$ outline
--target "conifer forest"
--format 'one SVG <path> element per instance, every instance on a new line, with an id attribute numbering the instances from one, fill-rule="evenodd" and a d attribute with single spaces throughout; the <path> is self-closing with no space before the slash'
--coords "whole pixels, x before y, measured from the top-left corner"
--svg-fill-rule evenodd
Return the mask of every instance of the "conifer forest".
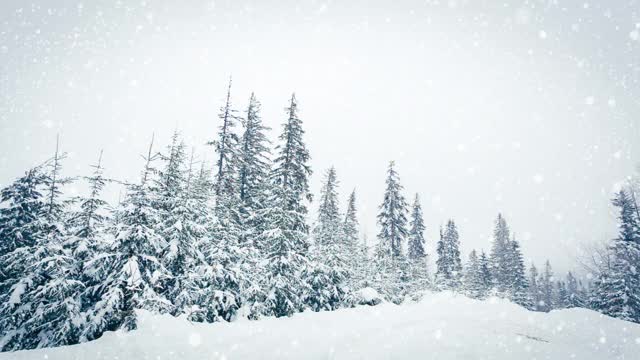
<path id="1" fill-rule="evenodd" d="M 0 99 L 0 209 L 0 359 L 132 359 L 136 358 L 291 359 L 533 358 L 630 359 L 640 350 L 640 178 L 639 105 L 640 3 L 634 0 L 614 4 L 547 1 L 508 1 L 502 5 L 461 1 L 403 1 L 374 8 L 319 1 L 275 5 L 193 1 L 182 4 L 134 2 L 0 4 Z"/>

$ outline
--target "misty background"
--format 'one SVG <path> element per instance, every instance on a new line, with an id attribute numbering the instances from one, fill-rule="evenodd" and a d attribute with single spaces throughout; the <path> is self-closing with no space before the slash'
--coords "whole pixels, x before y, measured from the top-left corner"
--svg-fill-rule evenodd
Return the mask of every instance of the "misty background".
<path id="1" fill-rule="evenodd" d="M 357 189 L 361 229 L 373 243 L 378 230 L 375 217 L 382 198 L 388 160 L 395 160 L 408 201 L 418 192 L 423 200 L 429 253 L 433 257 L 439 226 L 452 217 L 459 225 L 464 259 L 472 248 L 489 250 L 494 218 L 502 211 L 521 244 L 526 259 L 540 264 L 548 257 L 558 274 L 576 267 L 575 256 L 583 245 L 608 239 L 616 235 L 616 218 L 610 206 L 611 191 L 633 171 L 640 154 L 640 9 L 639 1 L 258 1 L 5 1 L 0 2 L 0 186 L 4 186 L 27 169 L 53 156 L 56 134 L 60 134 L 62 150 L 70 154 L 64 165 L 65 175 L 86 175 L 103 148 L 106 174 L 112 178 L 136 182 L 151 135 L 155 133 L 157 150 L 163 149 L 177 128 L 201 160 L 213 161 L 214 149 L 204 144 L 215 137 L 228 79 L 233 76 L 232 99 L 235 108 L 244 113 L 251 91 L 262 101 L 262 115 L 274 141 L 286 116 L 284 109 L 292 92 L 296 93 L 312 159 L 312 191 L 318 194 L 324 171 L 333 164 L 337 168 L 343 208 L 349 191 Z M 110 186 L 107 198 L 116 202 L 121 187 Z M 83 191 L 80 184 L 68 191 Z"/>

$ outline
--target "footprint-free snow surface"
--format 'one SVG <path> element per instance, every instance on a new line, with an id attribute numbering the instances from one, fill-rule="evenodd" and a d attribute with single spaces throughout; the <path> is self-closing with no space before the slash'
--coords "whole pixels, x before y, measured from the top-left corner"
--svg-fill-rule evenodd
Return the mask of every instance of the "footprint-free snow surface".
<path id="1" fill-rule="evenodd" d="M 139 330 L 127 333 L 108 333 L 96 341 L 74 346 L 0 354 L 0 359 L 27 360 L 117 359 L 122 360 L 160 359 L 184 360 L 217 359 L 490 359 L 629 359 L 640 359 L 640 325 L 613 319 L 588 310 L 572 309 L 542 313 L 530 312 L 505 300 L 493 299 L 477 301 L 447 293 L 426 294 L 422 302 L 400 305 L 384 304 L 373 307 L 361 307 L 321 313 L 304 313 L 288 318 L 209 324 L 191 323 L 184 319 L 140 313 Z"/>

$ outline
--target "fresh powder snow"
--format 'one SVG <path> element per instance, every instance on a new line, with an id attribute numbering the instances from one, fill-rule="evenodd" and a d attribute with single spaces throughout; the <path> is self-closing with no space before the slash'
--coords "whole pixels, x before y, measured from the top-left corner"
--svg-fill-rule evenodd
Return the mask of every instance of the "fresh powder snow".
<path id="1" fill-rule="evenodd" d="M 189 322 L 185 319 L 152 314 L 142 310 L 139 315 L 139 329 L 131 332 L 109 332 L 96 341 L 77 345 L 0 354 L 0 359 L 14 360 L 135 359 L 178 359 L 183 360 L 216 359 L 447 359 L 579 359 L 583 360 L 636 359 L 640 349 L 640 325 L 611 318 L 590 310 L 578 309 L 555 310 L 547 313 L 529 311 L 506 300 L 495 298 L 479 301 L 449 292 L 427 293 L 420 302 L 397 305 L 386 303 L 374 307 L 365 306 L 320 313 L 308 312 L 297 314 L 289 318 L 269 318 L 257 321 L 243 321 L 209 324 Z"/>

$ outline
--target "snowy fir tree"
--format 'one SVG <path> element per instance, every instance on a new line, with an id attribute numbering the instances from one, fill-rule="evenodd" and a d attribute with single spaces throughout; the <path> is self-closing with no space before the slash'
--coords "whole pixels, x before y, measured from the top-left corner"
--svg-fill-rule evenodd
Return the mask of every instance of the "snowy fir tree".
<path id="1" fill-rule="evenodd" d="M 295 95 L 292 95 L 289 106 L 286 110 L 288 117 L 280 134 L 271 179 L 273 185 L 271 189 L 267 207 L 262 211 L 266 224 L 266 228 L 262 235 L 264 244 L 267 244 L 266 255 L 268 260 L 266 281 L 265 315 L 287 316 L 304 309 L 304 295 L 307 286 L 301 278 L 309 265 L 309 246 L 308 242 L 309 228 L 306 222 L 307 206 L 305 202 L 311 200 L 309 189 L 309 178 L 311 171 L 309 164 L 310 156 L 303 139 L 304 132 L 302 122 L 298 116 L 298 107 Z"/>
<path id="2" fill-rule="evenodd" d="M 544 271 L 538 276 L 537 286 L 539 290 L 538 300 L 538 304 L 537 309 L 540 311 L 547 312 L 553 309 L 554 297 L 554 277 L 552 268 L 550 263 L 548 260 L 545 262 Z"/>
<path id="3" fill-rule="evenodd" d="M 396 258 L 402 255 L 404 243 L 408 234 L 407 223 L 407 204 L 405 199 L 401 192 L 403 188 L 400 182 L 398 174 L 395 169 L 395 162 L 391 161 L 388 166 L 386 184 L 383 203 L 379 206 L 378 222 L 380 229 L 378 237 L 380 243 L 379 247 L 378 256 L 388 256 Z"/>
<path id="4" fill-rule="evenodd" d="M 408 257 L 412 260 L 420 260 L 426 257 L 424 233 L 426 228 L 424 224 L 423 216 L 419 196 L 416 194 L 412 208 L 411 216 L 410 229 L 408 235 Z"/>
<path id="5" fill-rule="evenodd" d="M 0 233 L 2 237 L 0 244 L 0 350 L 8 350 L 24 348 L 28 348 L 30 344 L 24 344 L 19 330 L 22 325 L 31 315 L 29 306 L 23 301 L 24 295 L 29 289 L 33 282 L 30 277 L 33 273 L 26 274 L 30 270 L 33 251 L 36 245 L 46 240 L 40 221 L 45 215 L 46 207 L 46 199 L 44 195 L 46 180 L 42 165 L 27 171 L 25 175 L 1 190 L 2 204 L 0 211 Z"/>
<path id="6" fill-rule="evenodd" d="M 321 191 L 319 200 L 318 217 L 316 226 L 313 231 L 316 246 L 321 247 L 331 244 L 342 242 L 343 235 L 342 230 L 342 221 L 339 209 L 337 188 L 338 182 L 335 168 L 332 167 L 327 170 Z"/>
<path id="7" fill-rule="evenodd" d="M 478 268 L 479 274 L 478 276 L 481 287 L 480 298 L 485 298 L 490 294 L 492 287 L 492 280 L 490 259 L 483 250 L 482 250 L 478 259 Z"/>
<path id="8" fill-rule="evenodd" d="M 167 242 L 155 231 L 158 218 L 158 211 L 153 205 L 151 184 L 154 171 L 151 164 L 156 158 L 152 151 L 153 139 L 145 159 L 145 164 L 139 183 L 129 185 L 127 195 L 121 206 L 119 222 L 116 226 L 115 238 L 105 251 L 88 263 L 92 269 L 90 273 L 97 284 L 91 291 L 99 299 L 88 314 L 88 325 L 84 328 L 83 337 L 90 339 L 98 337 L 105 331 L 110 331 L 122 328 L 128 330 L 137 328 L 136 309 L 146 309 L 159 312 L 170 311 L 170 303 L 159 292 L 159 285 L 167 276 L 167 272 L 159 258 Z"/>
<path id="9" fill-rule="evenodd" d="M 342 224 L 342 217 L 339 211 L 338 196 L 337 190 L 338 182 L 335 168 L 331 167 L 326 173 L 319 200 L 318 217 L 313 233 L 315 240 L 311 254 L 313 262 L 305 275 L 305 281 L 308 286 L 304 297 L 308 306 L 315 311 L 336 309 L 342 305 L 348 292 L 347 283 L 353 275 L 347 259 L 348 255 Z"/>
<path id="10" fill-rule="evenodd" d="M 261 242 L 262 234 L 266 228 L 263 210 L 268 206 L 268 197 L 270 193 L 271 152 L 270 145 L 266 132 L 271 129 L 263 124 L 261 116 L 261 104 L 252 92 L 246 112 L 246 116 L 243 120 L 243 133 L 240 139 L 240 144 L 238 160 L 238 182 L 239 214 L 241 226 L 238 240 L 243 247 L 244 252 L 242 283 L 240 287 L 240 296 L 243 306 L 240 310 L 240 316 L 258 319 L 264 312 L 264 303 L 266 296 L 263 285 L 266 278 L 264 261 L 266 245 Z"/>
<path id="11" fill-rule="evenodd" d="M 470 252 L 467 263 L 465 264 L 464 269 L 463 280 L 464 290 L 467 295 L 472 298 L 479 299 L 483 298 L 484 288 L 480 274 L 480 265 L 476 250 L 475 249 Z"/>
<path id="12" fill-rule="evenodd" d="M 268 140 L 266 132 L 271 129 L 264 125 L 260 113 L 261 109 L 261 105 L 252 92 L 246 112 L 246 117 L 243 121 L 244 131 L 240 139 L 240 146 L 238 160 L 238 190 L 240 199 L 242 203 L 242 211 L 244 216 L 251 219 L 255 216 L 257 212 L 265 206 L 265 196 L 268 189 L 268 180 L 270 169 L 270 141 Z M 256 235 L 251 232 L 250 236 Z"/>
<path id="13" fill-rule="evenodd" d="M 409 268 L 413 292 L 424 290 L 428 287 L 429 281 L 427 265 L 427 256 L 425 248 L 425 242 L 424 233 L 426 229 L 424 222 L 422 208 L 418 194 L 415 195 L 410 218 L 410 227 L 408 235 L 408 248 L 407 255 L 409 263 Z"/>
<path id="14" fill-rule="evenodd" d="M 10 350 L 27 349 L 75 344 L 79 341 L 84 324 L 81 295 L 84 288 L 77 272 L 76 260 L 57 238 L 43 237 L 38 243 L 27 252 L 20 253 L 18 259 L 28 265 L 17 285 L 13 290 L 8 302 L 2 306 L 2 318 L 14 318 L 14 323 L 5 328 L 6 333 L 2 340 L 2 350 Z M 4 313 L 5 309 L 11 313 Z"/>
<path id="15" fill-rule="evenodd" d="M 465 293 L 470 297 L 477 299 L 483 299 L 488 296 L 492 285 L 491 283 L 489 259 L 483 251 L 478 255 L 475 249 L 470 252 L 469 257 L 464 269 L 463 284 Z"/>
<path id="16" fill-rule="evenodd" d="M 580 288 L 579 282 L 570 270 L 567 275 L 566 282 L 567 296 L 567 300 L 566 307 L 571 308 L 577 308 L 585 307 L 585 301 L 583 293 Z"/>
<path id="17" fill-rule="evenodd" d="M 25 244 L 2 257 L 2 262 L 6 267 L 6 273 L 12 277 L 3 280 L 3 284 L 10 285 L 9 292 L 2 294 L 3 303 L 0 309 L 0 324 L 3 328 L 0 346 L 1 350 L 13 350 L 73 344 L 79 341 L 83 320 L 81 316 L 81 291 L 83 287 L 77 270 L 76 259 L 72 256 L 71 251 L 63 247 L 67 233 L 64 221 L 65 204 L 60 200 L 63 186 L 71 181 L 61 175 L 63 155 L 56 144 L 56 151 L 52 160 L 48 161 L 40 175 L 37 170 L 33 170 L 26 175 L 33 188 L 26 189 L 32 198 L 27 204 L 27 210 L 37 203 L 40 214 L 38 218 L 32 244 Z M 10 191 L 7 197 L 14 202 L 17 198 L 11 199 Z M 6 190 L 19 190 L 13 186 Z M 40 193 L 37 188 L 39 184 L 42 188 Z M 43 194 L 45 199 L 40 199 Z"/>
<path id="18" fill-rule="evenodd" d="M 198 245 L 206 230 L 207 210 L 206 198 L 202 199 L 202 194 L 197 186 L 197 175 L 194 169 L 194 160 L 192 154 L 186 174 L 186 178 L 179 178 L 177 183 L 178 189 L 175 200 L 166 202 L 168 212 L 164 214 L 162 222 L 159 228 L 166 243 L 165 247 L 162 251 L 162 262 L 168 274 L 162 286 L 162 293 L 173 305 L 171 312 L 176 315 L 190 312 L 194 305 L 198 303 L 198 295 L 200 277 L 198 273 L 191 270 L 202 266 L 204 257 Z M 177 148 L 174 161 L 181 162 L 181 148 Z M 169 170 L 169 162 L 166 169 Z"/>
<path id="19" fill-rule="evenodd" d="M 66 217 L 66 225 L 69 236 L 65 242 L 65 246 L 71 249 L 72 254 L 78 261 L 79 268 L 78 272 L 83 274 L 84 268 L 84 263 L 97 255 L 105 241 L 104 236 L 107 230 L 110 209 L 108 203 L 100 197 L 108 181 L 104 176 L 104 169 L 102 165 L 102 159 L 103 153 L 101 150 L 97 163 L 91 166 L 93 170 L 92 174 L 83 178 L 89 187 L 89 193 L 85 196 L 77 196 L 71 202 L 78 207 L 70 212 Z"/>
<path id="20" fill-rule="evenodd" d="M 223 203 L 227 198 L 237 195 L 237 174 L 239 150 L 239 137 L 234 131 L 240 119 L 232 105 L 231 100 L 231 87 L 232 83 L 230 78 L 228 85 L 225 104 L 220 108 L 219 118 L 222 122 L 217 135 L 217 139 L 208 143 L 215 147 L 216 151 L 215 193 L 218 198 L 218 203 Z"/>
<path id="21" fill-rule="evenodd" d="M 44 216 L 45 208 L 45 200 L 43 192 L 46 179 L 42 165 L 29 170 L 21 177 L 8 186 L 2 189 L 0 193 L 2 205 L 0 209 L 0 254 L 0 296 L 5 295 L 14 284 L 13 280 L 23 271 L 24 264 L 16 263 L 19 267 L 13 270 L 7 263 L 13 252 L 19 249 L 28 249 L 36 244 L 42 235 L 42 231 L 39 220 Z"/>
<path id="22" fill-rule="evenodd" d="M 347 203 L 347 207 L 342 227 L 342 233 L 344 244 L 344 251 L 347 256 L 348 265 L 352 272 L 350 281 L 349 281 L 351 289 L 354 290 L 363 287 L 367 279 L 366 269 L 368 252 L 363 250 L 359 240 L 359 223 L 357 215 L 356 200 L 356 193 L 355 189 L 350 194 Z"/>
<path id="23" fill-rule="evenodd" d="M 440 231 L 440 238 L 437 245 L 437 252 L 438 258 L 436 261 L 436 270 L 435 279 L 437 288 L 445 290 L 458 290 L 461 288 L 462 274 L 462 266 L 459 247 L 459 236 L 457 228 L 453 220 L 449 220 L 446 225 L 445 229 Z"/>
<path id="24" fill-rule="evenodd" d="M 375 252 L 375 268 L 376 276 L 374 280 L 379 291 L 395 302 L 400 302 L 407 295 L 408 265 L 404 250 L 405 242 L 408 234 L 407 223 L 408 206 L 402 192 L 403 188 L 400 182 L 399 176 L 395 169 L 395 163 L 391 160 L 387 170 L 386 187 L 383 201 L 379 208 L 377 219 L 380 230 L 378 234 L 378 241 Z"/>
<path id="25" fill-rule="evenodd" d="M 602 273 L 597 280 L 591 301 L 591 307 L 607 315 L 629 321 L 640 322 L 640 279 L 637 268 L 640 263 L 640 227 L 636 205 L 628 191 L 623 189 L 618 192 L 613 200 L 613 204 L 619 209 L 619 234 L 612 242 L 609 248 L 612 263 L 609 271 Z"/>
<path id="26" fill-rule="evenodd" d="M 556 288 L 554 294 L 554 300 L 553 309 L 563 309 L 568 307 L 568 296 L 566 284 L 564 281 L 556 281 Z"/>
<path id="27" fill-rule="evenodd" d="M 538 283 L 539 279 L 539 274 L 535 264 L 532 263 L 529 272 L 529 297 L 532 303 L 532 310 L 543 311 L 544 304 L 542 301 L 541 290 Z"/>
<path id="28" fill-rule="evenodd" d="M 111 239 L 112 221 L 111 213 L 112 209 L 105 200 L 101 198 L 104 189 L 109 180 L 104 177 L 104 169 L 102 165 L 103 152 L 101 151 L 96 164 L 92 165 L 93 171 L 91 175 L 83 177 L 88 186 L 88 193 L 83 196 L 77 196 L 72 199 L 73 209 L 67 212 L 65 219 L 67 236 L 64 242 L 64 248 L 69 250 L 69 255 L 74 261 L 67 260 L 67 264 L 76 267 L 68 272 L 67 276 L 73 276 L 72 278 L 81 282 L 80 307 L 84 319 L 86 314 L 99 299 L 99 294 L 92 292 L 99 284 L 99 280 L 92 276 L 93 269 L 87 266 L 92 259 L 101 256 Z"/>
<path id="29" fill-rule="evenodd" d="M 502 214 L 498 214 L 495 224 L 493 235 L 493 241 L 490 255 L 492 270 L 492 275 L 497 292 L 501 296 L 507 296 L 509 290 L 511 271 L 509 262 L 512 248 L 510 245 L 510 230 Z"/>
<path id="30" fill-rule="evenodd" d="M 532 303 L 529 295 L 527 275 L 523 257 L 519 243 L 514 237 L 508 244 L 510 248 L 507 259 L 510 272 L 506 278 L 508 279 L 507 290 L 509 299 L 514 302 L 526 308 L 532 308 Z"/>

